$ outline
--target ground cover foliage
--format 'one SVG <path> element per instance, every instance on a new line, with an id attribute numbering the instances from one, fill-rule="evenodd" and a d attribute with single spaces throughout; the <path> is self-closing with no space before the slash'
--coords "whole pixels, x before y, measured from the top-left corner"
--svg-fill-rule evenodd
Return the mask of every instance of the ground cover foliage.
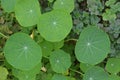
<path id="1" fill-rule="evenodd" d="M 120 0 L 0 0 L 0 80 L 120 80 L 120 23 Z"/>

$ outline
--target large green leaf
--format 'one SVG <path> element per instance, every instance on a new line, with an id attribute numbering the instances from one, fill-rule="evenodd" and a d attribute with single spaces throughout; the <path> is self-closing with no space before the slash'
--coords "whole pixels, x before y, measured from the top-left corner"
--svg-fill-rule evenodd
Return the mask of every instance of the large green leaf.
<path id="1" fill-rule="evenodd" d="M 55 74 L 52 78 L 51 80 L 67 80 L 67 77 L 63 75 L 57 74 Z"/>
<path id="2" fill-rule="evenodd" d="M 106 65 L 106 70 L 111 73 L 115 74 L 119 72 L 120 72 L 120 59 L 118 58 L 109 58 Z"/>
<path id="3" fill-rule="evenodd" d="M 23 71 L 18 69 L 13 68 L 12 70 L 12 74 L 20 80 L 36 80 L 36 74 L 38 74 L 39 73 L 41 68 L 41 64 L 39 64 L 33 68 L 32 69 L 27 71 Z"/>
<path id="4" fill-rule="evenodd" d="M 41 50 L 40 46 L 33 41 L 27 34 L 23 33 L 15 33 L 17 34 L 13 34 L 7 41 L 4 48 L 4 53 L 6 60 L 7 58 L 8 63 L 9 63 L 15 68 L 23 70 L 28 70 L 34 67 L 39 63 L 41 62 L 42 53 Z"/>
<path id="5" fill-rule="evenodd" d="M 70 55 L 66 53 L 62 50 L 57 50 L 53 52 L 52 53 L 50 56 L 50 63 L 53 70 L 54 71 L 58 73 L 65 73 L 67 70 L 71 65 L 71 60 Z"/>
<path id="6" fill-rule="evenodd" d="M 83 63 L 87 63 L 93 65 L 94 65 L 102 61 L 106 57 L 110 50 L 110 43 L 109 38 L 107 34 L 97 27 L 89 27 L 85 28 L 81 33 L 78 41 L 76 44 L 75 51 L 76 58 L 79 59 L 77 60 Z"/>
<path id="7" fill-rule="evenodd" d="M 68 15 L 66 12 L 58 10 L 53 10 L 53 11 L 43 14 L 40 18 L 38 25 L 38 29 L 41 34 L 41 36 L 45 38 L 46 40 L 54 42 L 63 40 L 68 34 L 70 31 L 72 27 L 72 19 L 69 13 Z"/>
<path id="8" fill-rule="evenodd" d="M 109 77 L 108 74 L 104 71 L 105 70 L 100 67 L 95 66 L 97 67 L 93 67 L 89 69 L 88 69 L 83 78 L 83 80 L 108 80 Z"/>
<path id="9" fill-rule="evenodd" d="M 74 7 L 74 0 L 56 0 L 53 6 L 54 9 L 57 10 L 64 10 L 69 12 L 69 13 L 73 11 Z"/>
<path id="10" fill-rule="evenodd" d="M 4 9 L 5 12 L 13 12 L 15 7 L 15 5 L 17 1 L 18 0 L 1 0 L 1 4 L 3 9 Z"/>
<path id="11" fill-rule="evenodd" d="M 16 4 L 15 8 L 15 12 L 16 18 L 20 24 L 21 25 L 25 27 L 33 26 L 34 25 L 38 23 L 39 17 L 41 15 L 40 10 L 40 6 L 38 0 L 19 0 Z"/>
<path id="12" fill-rule="evenodd" d="M 8 72 L 6 68 L 2 67 L 0 67 L 0 80 L 6 80 L 7 78 Z"/>

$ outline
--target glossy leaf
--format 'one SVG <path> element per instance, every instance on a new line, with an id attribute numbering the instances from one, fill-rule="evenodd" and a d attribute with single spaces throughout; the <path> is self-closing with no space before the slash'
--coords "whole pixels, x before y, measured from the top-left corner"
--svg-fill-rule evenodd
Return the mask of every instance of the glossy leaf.
<path id="1" fill-rule="evenodd" d="M 66 12 L 62 11 L 58 10 L 60 11 L 54 10 L 53 11 L 43 14 L 40 18 L 38 25 L 38 29 L 42 37 L 43 37 L 48 41 L 54 42 L 58 42 L 62 40 L 67 36 L 70 31 L 72 27 L 72 19 L 69 13 L 68 15 Z M 68 18 L 65 18 L 66 17 Z"/>
<path id="2" fill-rule="evenodd" d="M 119 64 L 120 60 L 119 58 L 109 58 L 106 65 L 106 70 L 111 73 L 115 74 L 119 72 L 120 72 L 120 62 Z"/>
<path id="3" fill-rule="evenodd" d="M 20 0 L 16 3 L 15 10 L 15 14 L 16 18 L 20 24 L 21 26 L 26 27 L 32 26 L 37 24 L 39 19 L 40 14 L 41 16 L 40 10 L 40 6 L 38 0 Z"/>
<path id="4" fill-rule="evenodd" d="M 74 0 L 56 0 L 53 6 L 53 9 L 56 10 L 64 10 L 69 12 L 69 13 L 73 11 L 74 7 Z"/>
<path id="5" fill-rule="evenodd" d="M 17 1 L 18 0 L 1 0 L 1 4 L 5 12 L 13 12 L 15 7 L 15 5 Z"/>
<path id="6" fill-rule="evenodd" d="M 65 73 L 67 70 L 71 65 L 71 60 L 70 55 L 65 52 L 61 50 L 56 50 L 55 52 L 54 50 L 50 56 L 50 63 L 53 70 L 54 71 L 58 73 Z"/>
<path id="7" fill-rule="evenodd" d="M 109 53 L 110 49 L 110 42 L 109 38 L 107 34 L 97 27 L 88 27 L 84 29 L 81 33 L 78 41 L 75 48 L 75 53 L 76 57 L 80 62 L 89 64 L 94 65 L 99 63 L 106 58 L 108 53 Z"/>
<path id="8" fill-rule="evenodd" d="M 83 80 L 108 80 L 109 77 L 108 74 L 104 71 L 105 70 L 100 67 L 94 67 L 89 69 L 88 69 L 83 78 Z"/>
<path id="9" fill-rule="evenodd" d="M 8 63 L 9 63 L 15 68 L 23 70 L 27 70 L 31 69 L 37 65 L 37 64 L 41 62 L 42 55 L 41 48 L 41 47 L 32 40 L 27 34 L 23 33 L 15 33 L 17 34 L 13 34 L 7 41 L 4 48 L 4 53 L 6 60 L 7 58 Z"/>
<path id="10" fill-rule="evenodd" d="M 8 72 L 6 68 L 0 66 L 0 80 L 6 80 L 7 78 Z"/>

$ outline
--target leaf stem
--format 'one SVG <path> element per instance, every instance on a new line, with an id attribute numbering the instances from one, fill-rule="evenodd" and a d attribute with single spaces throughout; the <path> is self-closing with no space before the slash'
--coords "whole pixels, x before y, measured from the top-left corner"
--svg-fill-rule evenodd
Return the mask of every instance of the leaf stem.
<path id="1" fill-rule="evenodd" d="M 75 39 L 69 39 L 64 42 L 73 41 L 77 42 L 79 40 Z"/>
<path id="2" fill-rule="evenodd" d="M 4 37 L 4 38 L 8 38 L 9 37 L 0 32 L 0 35 Z"/>
<path id="3" fill-rule="evenodd" d="M 79 74 L 83 76 L 84 74 L 83 73 L 76 70 L 70 68 L 69 70 L 70 70 Z"/>

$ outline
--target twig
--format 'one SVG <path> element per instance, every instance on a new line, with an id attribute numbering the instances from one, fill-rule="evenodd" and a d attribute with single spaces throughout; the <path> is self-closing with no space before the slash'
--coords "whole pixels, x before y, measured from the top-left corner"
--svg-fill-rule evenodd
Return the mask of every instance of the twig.
<path id="1" fill-rule="evenodd" d="M 75 39 L 69 39 L 64 42 L 73 41 L 77 42 L 79 40 Z"/>
<path id="2" fill-rule="evenodd" d="M 0 32 L 0 35 L 4 37 L 4 38 L 8 38 L 9 37 Z"/>
<path id="3" fill-rule="evenodd" d="M 70 70 L 79 74 L 83 76 L 84 74 L 83 73 L 76 70 L 70 68 Z"/>

